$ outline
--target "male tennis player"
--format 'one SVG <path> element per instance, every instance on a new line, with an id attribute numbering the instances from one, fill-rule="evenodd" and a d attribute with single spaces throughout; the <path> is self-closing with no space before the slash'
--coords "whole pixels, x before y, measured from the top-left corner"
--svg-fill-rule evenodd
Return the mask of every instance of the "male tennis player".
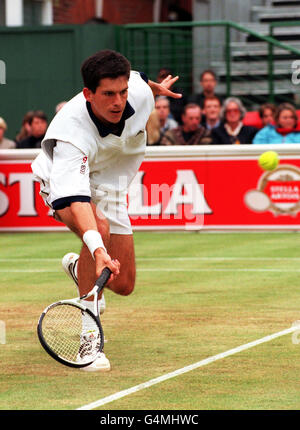
<path id="1" fill-rule="evenodd" d="M 57 114 L 50 124 L 42 143 L 42 150 L 31 166 L 36 179 L 40 182 L 40 193 L 46 204 L 53 209 L 55 218 L 63 223 L 81 239 L 83 244 L 79 258 L 77 254 L 69 253 L 63 259 L 64 270 L 71 275 L 78 286 L 80 295 L 87 293 L 94 285 L 96 279 L 101 273 L 104 267 L 108 266 L 113 273 L 107 286 L 117 294 L 128 295 L 133 291 L 135 280 L 135 260 L 132 230 L 127 211 L 127 189 L 137 172 L 143 160 L 146 146 L 146 135 L 145 128 L 148 118 L 154 107 L 154 98 L 157 94 L 180 98 L 180 94 L 173 93 L 170 88 L 178 78 L 169 76 L 159 84 L 149 80 L 145 75 L 130 70 L 130 63 L 122 54 L 110 50 L 103 50 L 88 58 L 82 65 L 81 70 L 84 86 L 83 91 L 70 100 Z M 110 369 L 109 361 L 102 351 L 93 364 L 83 369 L 92 371 Z M 85 333 L 84 341 L 89 342 L 89 334 Z M 87 306 L 92 306 L 92 302 L 86 302 Z"/>

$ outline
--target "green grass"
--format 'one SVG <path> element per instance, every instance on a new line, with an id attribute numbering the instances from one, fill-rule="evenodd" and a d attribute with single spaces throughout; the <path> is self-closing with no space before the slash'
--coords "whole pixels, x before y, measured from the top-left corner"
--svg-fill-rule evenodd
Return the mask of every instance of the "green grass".
<path id="1" fill-rule="evenodd" d="M 140 233 L 135 234 L 137 265 L 137 281 L 135 291 L 129 297 L 122 297 L 106 291 L 107 309 L 102 319 L 107 340 L 105 351 L 111 362 L 112 370 L 108 373 L 88 373 L 62 366 L 47 355 L 41 348 L 36 333 L 36 326 L 39 315 L 45 306 L 58 299 L 73 297 L 77 291 L 61 269 L 61 257 L 68 251 L 80 251 L 80 242 L 70 233 L 47 233 L 1 234 L 0 267 L 0 286 L 1 290 L 0 319 L 6 323 L 6 344 L 0 344 L 0 410 L 48 410 L 75 409 L 81 406 L 209 357 L 290 327 L 293 322 L 300 319 L 300 296 L 299 292 L 300 260 L 299 235 L 291 233 L 235 233 L 231 234 L 195 233 Z M 291 410 L 300 408 L 299 380 L 300 364 L 299 357 L 300 345 L 294 344 L 290 334 L 231 356 L 105 405 L 104 410 Z"/>

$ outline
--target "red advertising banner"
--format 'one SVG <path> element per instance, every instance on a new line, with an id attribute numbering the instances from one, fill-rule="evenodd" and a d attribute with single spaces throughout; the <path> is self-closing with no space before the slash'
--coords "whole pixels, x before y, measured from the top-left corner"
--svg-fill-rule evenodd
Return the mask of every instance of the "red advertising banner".
<path id="1" fill-rule="evenodd" d="M 219 149 L 209 147 L 193 149 L 185 148 L 150 149 L 128 192 L 128 210 L 134 230 L 148 230 L 171 229 L 185 230 L 242 229 L 277 229 L 300 230 L 300 148 L 290 145 L 279 149 L 280 163 L 274 171 L 264 171 L 257 165 L 258 156 L 267 149 L 257 144 L 255 148 L 225 148 Z M 4 231 L 65 230 L 65 226 L 54 220 L 51 213 L 39 195 L 39 184 L 34 181 L 30 166 L 33 157 L 21 159 L 20 154 L 14 160 L 12 151 L 5 151 L 10 154 L 7 160 L 2 152 L 0 159 L 0 230 Z"/>

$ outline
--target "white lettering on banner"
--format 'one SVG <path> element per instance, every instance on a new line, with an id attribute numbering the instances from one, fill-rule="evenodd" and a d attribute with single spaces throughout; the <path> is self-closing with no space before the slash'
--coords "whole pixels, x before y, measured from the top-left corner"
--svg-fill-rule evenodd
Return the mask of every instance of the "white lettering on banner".
<path id="1" fill-rule="evenodd" d="M 9 207 L 9 200 L 5 193 L 4 192 L 0 190 L 0 216 L 2 216 L 8 211 Z M 6 186 L 6 176 L 2 173 L 0 173 L 0 183 L 5 186 Z"/>
<path id="2" fill-rule="evenodd" d="M 132 219 L 137 218 L 145 218 L 149 217 L 154 218 L 164 214 L 164 219 L 171 215 L 182 217 L 183 213 L 179 214 L 178 205 L 192 205 L 192 209 L 191 213 L 195 215 L 207 213 L 213 213 L 207 203 L 202 190 L 193 171 L 194 170 L 176 170 L 176 183 L 170 186 L 167 184 L 151 184 L 151 201 L 156 203 L 148 205 L 145 204 L 148 200 L 149 191 L 143 183 L 145 172 L 139 171 L 135 177 L 129 188 L 128 194 L 129 200 L 128 212 Z M 163 212 L 162 207 L 167 207 Z M 185 214 L 186 218 L 189 215 Z"/>
<path id="3" fill-rule="evenodd" d="M 19 211 L 17 215 L 20 216 L 37 216 L 38 214 L 35 208 L 35 204 L 34 185 L 35 181 L 33 177 L 33 174 L 29 173 L 11 173 L 9 176 L 9 185 L 12 185 L 18 182 L 20 183 L 20 207 Z"/>
<path id="4" fill-rule="evenodd" d="M 173 192 L 171 198 L 167 207 L 164 212 L 167 214 L 178 214 L 178 205 L 187 204 L 192 205 L 193 208 L 191 212 L 193 214 L 213 213 L 208 205 L 205 198 L 202 190 L 193 171 L 191 170 L 177 170 L 177 176 L 176 181 L 173 187 Z M 185 190 L 185 194 L 183 194 L 183 190 Z"/>
<path id="5" fill-rule="evenodd" d="M 150 215 L 159 215 L 161 212 L 161 203 L 156 204 L 148 206 L 144 205 L 144 201 L 148 201 L 148 192 L 147 187 L 143 184 L 143 180 L 145 172 L 139 170 L 131 184 L 128 191 L 129 202 L 128 211 L 129 216 L 144 216 L 148 217 Z"/>

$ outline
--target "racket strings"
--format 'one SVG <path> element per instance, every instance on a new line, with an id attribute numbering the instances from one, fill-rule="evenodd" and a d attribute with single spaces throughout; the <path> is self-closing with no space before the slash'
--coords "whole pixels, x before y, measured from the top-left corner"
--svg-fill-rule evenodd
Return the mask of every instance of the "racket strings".
<path id="1" fill-rule="evenodd" d="M 62 304 L 49 309 L 44 318 L 42 329 L 45 341 L 55 354 L 67 361 L 77 363 L 88 361 L 93 361 L 99 350 L 98 343 L 100 344 L 98 340 L 99 336 L 99 330 L 97 325 L 93 318 L 88 313 L 84 312 L 79 308 L 75 306 L 66 304 Z"/>

